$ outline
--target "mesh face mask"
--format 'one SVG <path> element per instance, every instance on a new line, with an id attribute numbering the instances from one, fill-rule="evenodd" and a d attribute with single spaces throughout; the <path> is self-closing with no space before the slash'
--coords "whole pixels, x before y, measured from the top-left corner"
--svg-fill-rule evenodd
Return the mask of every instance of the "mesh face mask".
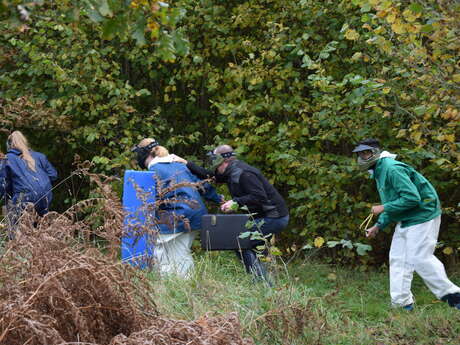
<path id="1" fill-rule="evenodd" d="M 159 145 L 159 143 L 155 141 L 154 141 L 146 146 L 141 147 L 137 145 L 133 148 L 132 147 L 131 151 L 136 153 L 137 155 L 137 162 L 140 168 L 143 169 L 148 169 L 145 165 L 145 161 L 148 156 L 153 148 Z"/>
<path id="2" fill-rule="evenodd" d="M 359 168 L 364 171 L 369 169 L 374 166 L 380 157 L 381 151 L 379 148 L 374 148 L 371 150 L 372 154 L 369 158 L 365 159 L 361 158 L 358 154 L 358 160 L 357 160 Z"/>
<path id="3" fill-rule="evenodd" d="M 228 152 L 220 154 L 216 154 L 212 151 L 211 151 L 207 153 L 207 164 L 210 170 L 214 171 L 228 158 L 237 155 L 233 152 Z"/>

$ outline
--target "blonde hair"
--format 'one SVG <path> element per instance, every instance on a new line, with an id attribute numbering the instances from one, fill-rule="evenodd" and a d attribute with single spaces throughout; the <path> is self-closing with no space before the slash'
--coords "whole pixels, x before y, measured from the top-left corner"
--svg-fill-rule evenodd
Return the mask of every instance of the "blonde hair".
<path id="1" fill-rule="evenodd" d="M 21 157 L 26 163 L 29 169 L 33 171 L 36 171 L 35 161 L 31 155 L 29 145 L 27 140 L 25 136 L 19 131 L 13 131 L 8 138 L 8 143 L 9 147 L 21 151 Z"/>
<path id="2" fill-rule="evenodd" d="M 152 149 L 150 153 L 150 154 L 155 157 L 165 157 L 169 155 L 169 152 L 165 147 L 161 146 L 157 146 L 153 148 Z M 154 139 L 150 138 L 145 138 L 140 142 L 138 146 L 140 147 L 144 147 L 149 145 L 150 144 L 155 141 Z"/>

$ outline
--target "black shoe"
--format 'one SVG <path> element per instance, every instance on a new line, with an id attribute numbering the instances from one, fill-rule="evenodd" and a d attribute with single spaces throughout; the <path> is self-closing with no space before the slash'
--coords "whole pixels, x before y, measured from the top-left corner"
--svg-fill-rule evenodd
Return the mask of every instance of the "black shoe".
<path id="1" fill-rule="evenodd" d="M 449 305 L 450 306 L 456 308 L 460 310 L 460 293 L 452 293 L 454 294 L 449 294 L 442 297 L 441 300 L 448 303 Z"/>
<path id="2" fill-rule="evenodd" d="M 270 287 L 274 286 L 273 285 L 269 278 L 268 272 L 266 270 L 262 262 L 261 263 L 256 253 L 252 250 L 242 250 L 242 257 L 247 273 L 251 273 L 254 277 L 254 281 L 262 281 L 266 283 Z"/>

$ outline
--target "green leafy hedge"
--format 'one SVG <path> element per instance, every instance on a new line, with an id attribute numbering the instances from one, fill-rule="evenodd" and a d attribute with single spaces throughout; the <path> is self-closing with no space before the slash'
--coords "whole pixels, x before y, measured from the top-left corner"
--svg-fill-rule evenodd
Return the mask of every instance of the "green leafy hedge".
<path id="1" fill-rule="evenodd" d="M 161 39 L 154 44 L 140 46 L 130 38 L 105 40 L 100 28 L 82 16 L 77 23 L 53 14 L 56 9 L 48 8 L 40 20 L 20 29 L 3 25 L 0 40 L 0 86 L 6 126 L 13 128 L 19 122 L 37 148 L 47 151 L 64 174 L 68 174 L 73 153 L 92 159 L 100 170 L 119 175 L 129 164 L 129 147 L 145 135 L 157 137 L 175 153 L 196 159 L 202 157 L 205 146 L 227 142 L 235 146 L 246 161 L 260 167 L 287 199 L 291 210 L 292 222 L 284 237 L 285 246 L 311 244 L 317 236 L 329 241 L 367 242 L 358 228 L 378 198 L 372 181 L 357 170 L 350 152 L 355 142 L 366 137 L 378 137 L 387 149 L 399 154 L 401 159 L 419 169 L 437 188 L 445 209 L 442 236 L 444 247 L 456 252 L 460 246 L 459 208 L 460 195 L 458 90 L 459 86 L 458 43 L 451 37 L 458 37 L 458 12 L 435 1 L 418 2 L 369 0 L 337 1 L 301 1 L 267 0 L 259 1 L 171 0 L 171 6 L 186 11 L 177 31 L 189 39 L 186 49 L 178 40 L 175 57 L 161 55 Z M 346 262 L 382 260 L 389 243 L 389 230 L 373 247 L 372 257 L 362 257 L 350 250 L 324 249 L 331 258 Z M 22 118 L 19 109 L 33 114 L 34 103 L 37 110 L 44 108 L 50 115 Z M 24 95 L 27 102 L 17 100 Z"/>

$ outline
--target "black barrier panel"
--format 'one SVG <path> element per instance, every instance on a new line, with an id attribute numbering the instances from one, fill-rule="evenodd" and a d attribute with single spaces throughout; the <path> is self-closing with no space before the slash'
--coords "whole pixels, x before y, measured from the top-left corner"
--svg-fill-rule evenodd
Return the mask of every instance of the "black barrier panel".
<path id="1" fill-rule="evenodd" d="M 227 250 L 250 249 L 252 248 L 249 237 L 244 238 L 240 238 L 239 235 L 252 230 L 247 229 L 246 225 L 249 220 L 249 216 L 245 214 L 207 214 L 202 217 L 202 227 L 200 236 L 202 249 L 207 250 Z"/>

